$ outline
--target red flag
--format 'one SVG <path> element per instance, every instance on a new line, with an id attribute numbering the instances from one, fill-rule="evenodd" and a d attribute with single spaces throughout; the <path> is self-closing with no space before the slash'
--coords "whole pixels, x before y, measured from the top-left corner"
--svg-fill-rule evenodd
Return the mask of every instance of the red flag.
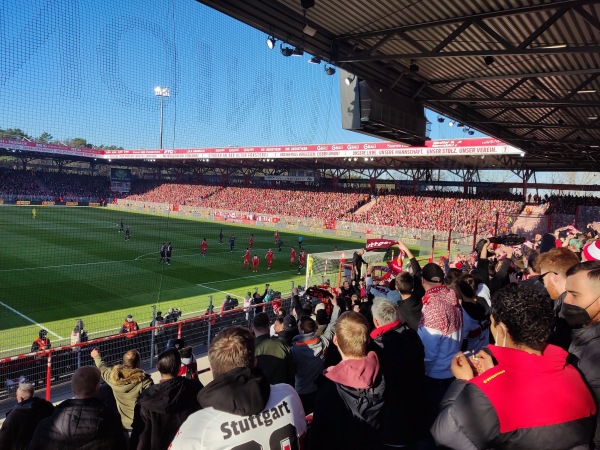
<path id="1" fill-rule="evenodd" d="M 367 241 L 365 249 L 367 251 L 371 251 L 379 249 L 386 249 L 391 247 L 397 244 L 397 241 L 388 239 L 367 239 Z"/>

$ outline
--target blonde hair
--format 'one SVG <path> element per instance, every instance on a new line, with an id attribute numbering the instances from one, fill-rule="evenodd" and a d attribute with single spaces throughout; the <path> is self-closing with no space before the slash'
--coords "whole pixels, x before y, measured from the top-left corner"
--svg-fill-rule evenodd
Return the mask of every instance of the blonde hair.
<path id="1" fill-rule="evenodd" d="M 369 326 L 366 318 L 362 314 L 355 312 L 349 311 L 342 314 L 339 318 L 335 326 L 335 333 L 337 345 L 342 353 L 346 356 L 352 358 L 361 358 L 367 356 L 367 348 L 369 341 Z"/>
<path id="2" fill-rule="evenodd" d="M 232 326 L 221 331 L 212 342 L 209 349 L 208 356 L 210 366 L 215 377 L 227 373 L 236 368 L 251 368 L 254 366 L 255 350 L 255 345 L 254 336 L 251 331 L 246 328 L 239 326 Z"/>

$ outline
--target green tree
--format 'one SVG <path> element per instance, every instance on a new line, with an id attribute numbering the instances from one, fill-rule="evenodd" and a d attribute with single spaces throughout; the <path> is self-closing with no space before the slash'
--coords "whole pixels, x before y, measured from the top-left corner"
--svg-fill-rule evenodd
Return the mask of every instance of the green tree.
<path id="1" fill-rule="evenodd" d="M 88 144 L 87 140 L 83 138 L 72 138 L 66 142 L 67 145 L 73 147 L 78 148 L 82 148 L 91 146 L 91 144 Z"/>
<path id="2" fill-rule="evenodd" d="M 30 140 L 31 140 L 31 137 L 25 133 L 25 132 L 20 129 L 14 129 L 10 128 L 5 130 L 1 129 L 0 130 L 0 138 L 7 139 L 19 140 L 24 138 Z"/>
<path id="3" fill-rule="evenodd" d="M 53 138 L 53 137 L 50 133 L 46 132 L 43 132 L 36 140 L 37 142 L 45 144 L 49 143 Z"/>

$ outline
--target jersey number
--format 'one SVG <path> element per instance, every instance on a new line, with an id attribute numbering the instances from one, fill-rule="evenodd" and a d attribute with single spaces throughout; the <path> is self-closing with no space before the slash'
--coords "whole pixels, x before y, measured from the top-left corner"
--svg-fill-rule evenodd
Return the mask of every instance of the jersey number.
<path id="1" fill-rule="evenodd" d="M 298 440 L 296 427 L 291 424 L 287 424 L 287 425 L 274 431 L 269 438 L 269 450 L 301 450 Z M 232 448 L 231 450 L 263 450 L 263 446 L 255 441 L 251 441 Z"/>

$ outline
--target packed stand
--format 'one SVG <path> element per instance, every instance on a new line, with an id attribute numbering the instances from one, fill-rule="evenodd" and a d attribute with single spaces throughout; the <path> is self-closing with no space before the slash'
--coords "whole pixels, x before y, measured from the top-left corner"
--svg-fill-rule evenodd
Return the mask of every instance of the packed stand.
<path id="1" fill-rule="evenodd" d="M 83 198 L 91 199 L 96 201 L 105 199 L 111 195 L 109 178 L 104 176 L 98 176 L 52 172 L 39 172 L 38 177 L 45 189 L 45 193 L 53 196 L 56 201 L 77 201 Z"/>
<path id="2" fill-rule="evenodd" d="M 361 191 L 347 192 L 329 191 L 320 189 L 310 190 L 283 188 L 226 187 L 210 197 L 201 206 L 219 210 L 245 211 L 280 216 L 303 217 L 314 217 L 327 221 L 334 220 L 349 211 L 353 211 L 364 202 L 368 195 Z"/>
<path id="3" fill-rule="evenodd" d="M 140 201 L 175 204 L 199 207 L 205 206 L 205 200 L 223 188 L 222 187 L 213 185 L 192 184 L 178 183 L 160 183 L 140 180 L 133 183 L 134 189 L 127 198 L 133 200 Z"/>
<path id="4" fill-rule="evenodd" d="M 576 214 L 578 206 L 600 206 L 600 197 L 589 196 L 555 195 L 548 196 L 546 195 L 541 199 L 543 204 L 547 205 L 546 214 Z"/>
<path id="5" fill-rule="evenodd" d="M 427 230 L 445 230 L 452 229 L 455 234 L 462 235 L 473 234 L 476 220 L 478 229 L 487 232 L 493 232 L 496 224 L 496 214 L 499 213 L 498 230 L 509 230 L 513 220 L 521 211 L 523 207 L 523 202 L 515 199 L 491 199 L 464 197 L 459 194 L 437 192 L 425 195 L 398 195 L 390 194 L 377 197 L 376 203 L 367 212 L 347 215 L 344 220 L 361 223 Z"/>
<path id="6" fill-rule="evenodd" d="M 34 172 L 29 170 L 13 170 L 4 168 L 0 168 L 0 195 L 17 196 L 26 194 L 33 195 L 39 195 L 43 193 L 39 185 Z"/>

